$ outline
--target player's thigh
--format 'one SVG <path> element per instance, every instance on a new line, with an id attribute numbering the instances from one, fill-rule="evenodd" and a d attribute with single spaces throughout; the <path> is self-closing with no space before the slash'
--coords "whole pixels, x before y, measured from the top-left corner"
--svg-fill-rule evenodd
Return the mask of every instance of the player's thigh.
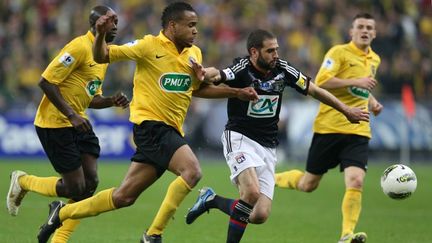
<path id="1" fill-rule="evenodd" d="M 259 181 L 254 167 L 250 167 L 242 171 L 237 177 L 237 184 L 241 198 L 248 197 L 254 197 L 254 201 L 258 200 L 259 194 Z"/>
<path id="2" fill-rule="evenodd" d="M 92 130 L 86 132 L 77 134 L 77 142 L 81 155 L 81 160 L 84 173 L 87 180 L 92 180 L 93 178 L 97 178 L 97 160 L 100 155 L 100 149 L 99 140 Z"/>
<path id="3" fill-rule="evenodd" d="M 340 166 L 340 170 L 344 172 L 346 168 L 352 167 L 356 167 L 362 170 L 366 171 L 367 167 L 369 148 L 369 138 L 363 136 L 355 135 L 344 135 L 346 136 L 344 144 L 340 151 L 339 157 L 341 162 Z"/>
<path id="4" fill-rule="evenodd" d="M 73 173 L 76 170 L 81 168 L 81 153 L 79 147 L 77 143 L 77 133 L 74 128 L 41 128 L 36 126 L 36 131 L 43 148 L 52 165 L 57 172 L 61 174 Z"/>
<path id="5" fill-rule="evenodd" d="M 322 134 L 314 133 L 309 150 L 308 155 L 306 167 L 306 171 L 312 174 L 317 175 L 321 175 L 326 174 L 328 170 L 336 167 L 340 163 L 339 156 L 340 151 L 342 148 L 344 140 L 344 136 L 339 134 Z"/>
<path id="6" fill-rule="evenodd" d="M 185 140 L 177 130 L 170 126 L 162 122 L 156 121 L 145 121 L 138 125 L 135 124 L 133 129 L 134 137 L 134 141 L 137 147 L 135 153 L 131 159 L 134 162 L 152 165 L 157 171 L 158 177 L 160 177 L 168 168 L 174 156 L 180 148 L 187 144 Z M 185 158 L 194 157 L 190 155 L 191 151 L 190 148 L 180 150 L 180 157 L 187 157 Z M 184 154 L 188 154 L 190 156 L 184 156 Z"/>
<path id="7" fill-rule="evenodd" d="M 83 170 L 86 180 L 90 180 L 95 179 L 97 180 L 98 177 L 97 172 L 97 157 L 92 154 L 85 153 L 81 155 L 82 161 L 82 166 Z"/>
<path id="8" fill-rule="evenodd" d="M 155 167 L 149 164 L 143 163 L 131 162 L 131 163 L 126 175 L 123 180 L 120 186 L 115 190 L 113 198 L 120 198 L 123 200 L 133 200 L 139 197 L 140 194 L 150 186 L 159 178 L 158 173 Z"/>
<path id="9" fill-rule="evenodd" d="M 170 161 L 168 169 L 177 175 L 181 175 L 189 172 L 192 173 L 201 173 L 199 162 L 189 145 L 185 144 L 176 150 Z"/>

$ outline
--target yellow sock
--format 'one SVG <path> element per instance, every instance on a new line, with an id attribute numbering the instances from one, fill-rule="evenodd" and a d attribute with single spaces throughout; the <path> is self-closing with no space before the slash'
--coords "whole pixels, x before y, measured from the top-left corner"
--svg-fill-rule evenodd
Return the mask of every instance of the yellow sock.
<path id="1" fill-rule="evenodd" d="M 299 181 L 304 174 L 305 173 L 299 170 L 291 170 L 284 172 L 275 174 L 275 180 L 276 186 L 283 188 L 295 189 L 297 190 L 298 189 L 297 186 Z"/>
<path id="2" fill-rule="evenodd" d="M 75 219 L 68 219 L 63 222 L 62 221 L 62 226 L 55 231 L 51 239 L 51 243 L 64 243 L 68 242 L 69 238 L 76 228 L 79 225 L 80 221 Z M 70 199 L 70 200 L 67 202 L 71 204 L 75 202 L 74 201 Z"/>
<path id="3" fill-rule="evenodd" d="M 168 188 L 166 195 L 154 220 L 147 232 L 148 235 L 161 235 L 169 220 L 173 216 L 177 209 L 180 204 L 191 190 L 191 187 L 185 182 L 183 178 L 179 176 L 172 182 Z"/>
<path id="4" fill-rule="evenodd" d="M 56 185 L 58 181 L 61 178 L 57 177 L 39 177 L 31 175 L 24 175 L 20 177 L 19 176 L 18 182 L 23 189 L 29 191 L 35 192 L 45 196 L 55 197 L 57 196 L 56 189 Z"/>
<path id="5" fill-rule="evenodd" d="M 341 237 L 342 237 L 348 234 L 352 234 L 358 221 L 360 215 L 361 209 L 362 194 L 362 190 L 353 188 L 348 188 L 345 193 L 342 204 L 342 216 L 343 220 L 342 225 L 342 233 Z"/>
<path id="6" fill-rule="evenodd" d="M 109 211 L 116 209 L 113 202 L 112 198 L 112 194 L 115 188 L 112 188 L 101 191 L 95 195 L 91 197 L 72 204 L 66 204 L 60 211 L 59 216 L 62 223 L 66 219 L 78 219 L 87 217 L 91 216 L 95 216 L 101 213 Z"/>

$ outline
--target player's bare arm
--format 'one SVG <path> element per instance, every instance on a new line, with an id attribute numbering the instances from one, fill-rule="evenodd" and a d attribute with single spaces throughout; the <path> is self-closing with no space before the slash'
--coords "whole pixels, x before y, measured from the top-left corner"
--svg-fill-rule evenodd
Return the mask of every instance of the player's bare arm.
<path id="1" fill-rule="evenodd" d="M 206 68 L 205 69 L 205 76 L 204 80 L 207 82 L 213 83 L 221 81 L 222 77 L 220 72 L 221 71 L 213 67 L 208 67 Z"/>
<path id="2" fill-rule="evenodd" d="M 108 63 L 109 61 L 109 49 L 107 44 L 105 40 L 105 36 L 108 31 L 115 25 L 115 17 L 116 16 L 109 12 L 105 15 L 103 15 L 97 20 L 95 25 L 96 31 L 95 41 L 93 47 L 93 56 L 95 61 L 99 63 Z"/>
<path id="3" fill-rule="evenodd" d="M 123 92 L 119 92 L 112 96 L 106 97 L 99 95 L 94 96 L 89 106 L 89 108 L 97 109 L 101 109 L 108 108 L 113 106 L 117 107 L 121 107 L 124 109 L 128 107 L 130 102 L 127 97 Z"/>
<path id="4" fill-rule="evenodd" d="M 369 94 L 369 110 L 376 116 L 378 116 L 381 112 L 383 108 L 383 105 L 379 102 L 376 99 L 372 94 Z"/>
<path id="5" fill-rule="evenodd" d="M 62 95 L 57 85 L 49 83 L 45 78 L 41 78 L 40 83 L 39 81 L 39 86 L 50 101 L 60 112 L 68 118 L 74 128 L 79 131 L 87 131 L 91 129 L 90 122 L 86 119 L 77 114 L 72 108 L 65 100 Z"/>
<path id="6" fill-rule="evenodd" d="M 370 92 L 377 84 L 377 80 L 371 77 L 367 77 L 355 79 L 342 79 L 335 77 L 333 77 L 328 80 L 319 86 L 322 88 L 327 89 L 333 89 L 346 87 L 351 86 L 353 86 L 369 90 Z"/>
<path id="7" fill-rule="evenodd" d="M 251 100 L 254 101 L 258 100 L 258 95 L 253 87 L 249 87 L 241 88 L 234 88 L 224 85 L 216 86 L 212 84 L 203 83 L 198 90 L 193 91 L 193 97 L 208 98 L 237 98 L 241 100 L 247 101 Z"/>
<path id="8" fill-rule="evenodd" d="M 350 107 L 346 105 L 329 92 L 326 90 L 317 86 L 311 82 L 308 90 L 308 94 L 323 103 L 332 107 L 340 112 L 346 116 L 348 120 L 352 123 L 359 123 L 360 121 L 364 121 L 369 122 L 369 114 L 364 108 Z"/>

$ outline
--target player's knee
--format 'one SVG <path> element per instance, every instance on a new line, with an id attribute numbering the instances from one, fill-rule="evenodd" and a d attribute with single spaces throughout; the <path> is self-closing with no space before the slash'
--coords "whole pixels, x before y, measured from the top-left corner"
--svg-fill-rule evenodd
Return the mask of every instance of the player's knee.
<path id="1" fill-rule="evenodd" d="M 181 174 L 182 177 L 190 187 L 195 187 L 202 177 L 202 173 L 201 168 L 200 169 L 198 162 L 197 165 L 193 166 L 190 167 Z"/>
<path id="2" fill-rule="evenodd" d="M 249 218 L 251 223 L 256 224 L 261 224 L 265 223 L 268 218 L 270 214 L 269 210 L 265 209 L 256 209 L 255 207 L 254 212 Z"/>
<path id="3" fill-rule="evenodd" d="M 360 189 L 363 187 L 363 177 L 359 176 L 352 176 L 354 177 L 350 177 L 347 183 L 347 187 L 351 188 L 355 188 Z"/>
<path id="4" fill-rule="evenodd" d="M 113 202 L 115 207 L 118 208 L 126 207 L 130 206 L 134 204 L 137 198 L 137 197 L 128 196 L 121 193 L 122 192 L 114 191 L 113 195 L 112 196 Z"/>
<path id="5" fill-rule="evenodd" d="M 65 189 L 66 197 L 74 199 L 76 201 L 82 199 L 83 195 L 85 195 L 86 191 L 86 187 L 85 183 L 84 183 L 76 182 L 78 183 L 73 183 L 67 186 L 66 191 Z"/>
<path id="6" fill-rule="evenodd" d="M 85 195 L 89 197 L 93 195 L 97 188 L 99 183 L 99 181 L 98 177 L 93 177 L 91 178 L 86 180 L 86 191 Z"/>
<path id="7" fill-rule="evenodd" d="M 299 189 L 304 192 L 309 192 L 307 193 L 315 191 L 318 187 L 319 184 L 317 183 L 303 183 L 299 185 Z"/>

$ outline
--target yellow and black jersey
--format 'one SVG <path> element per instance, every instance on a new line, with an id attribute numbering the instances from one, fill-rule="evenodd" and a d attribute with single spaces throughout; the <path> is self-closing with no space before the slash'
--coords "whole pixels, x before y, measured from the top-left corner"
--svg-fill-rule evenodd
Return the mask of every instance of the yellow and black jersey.
<path id="1" fill-rule="evenodd" d="M 380 57 L 371 49 L 366 53 L 356 47 L 354 43 L 352 42 L 342 45 L 337 45 L 330 49 L 325 56 L 324 60 L 315 81 L 318 86 L 322 85 L 332 77 L 336 77 L 342 79 L 352 79 L 368 77 L 375 77 L 380 61 Z M 368 122 L 360 122 L 360 124 L 353 124 L 348 121 L 344 115 L 331 107 L 324 104 L 320 103 L 318 114 L 314 123 L 314 132 L 319 133 L 332 133 L 355 134 L 371 138 L 370 126 Z M 369 91 L 358 87 L 351 86 L 341 88 L 328 90 L 340 100 L 347 105 L 351 107 L 363 107 L 368 108 Z"/>
<path id="2" fill-rule="evenodd" d="M 199 88 L 201 82 L 196 77 L 191 67 L 190 60 L 193 59 L 198 63 L 202 63 L 202 56 L 201 51 L 198 47 L 194 46 L 185 49 L 179 54 L 173 42 L 168 39 L 161 31 L 158 36 L 148 35 L 141 39 L 119 46 L 111 45 L 109 51 L 110 62 L 122 60 L 132 60 L 136 62 L 136 67 L 134 77 L 133 98 L 130 105 L 130 120 L 132 123 L 139 124 L 146 120 L 161 121 L 175 128 L 184 136 L 184 133 L 182 128 L 188 108 L 190 104 L 193 91 Z"/>
<path id="3" fill-rule="evenodd" d="M 47 81 L 58 86 L 63 97 L 69 105 L 73 108 L 75 112 L 81 116 L 86 117 L 85 110 L 89 105 L 94 96 L 102 94 L 102 84 L 104 79 L 108 64 L 98 64 L 93 60 L 92 47 L 95 38 L 90 31 L 83 35 L 78 37 L 69 42 L 51 62 L 41 76 L 47 80 Z M 37 111 L 34 123 L 37 127 L 48 128 L 72 127 L 72 126 L 67 118 L 50 102 L 48 98 L 44 94 Z"/>

